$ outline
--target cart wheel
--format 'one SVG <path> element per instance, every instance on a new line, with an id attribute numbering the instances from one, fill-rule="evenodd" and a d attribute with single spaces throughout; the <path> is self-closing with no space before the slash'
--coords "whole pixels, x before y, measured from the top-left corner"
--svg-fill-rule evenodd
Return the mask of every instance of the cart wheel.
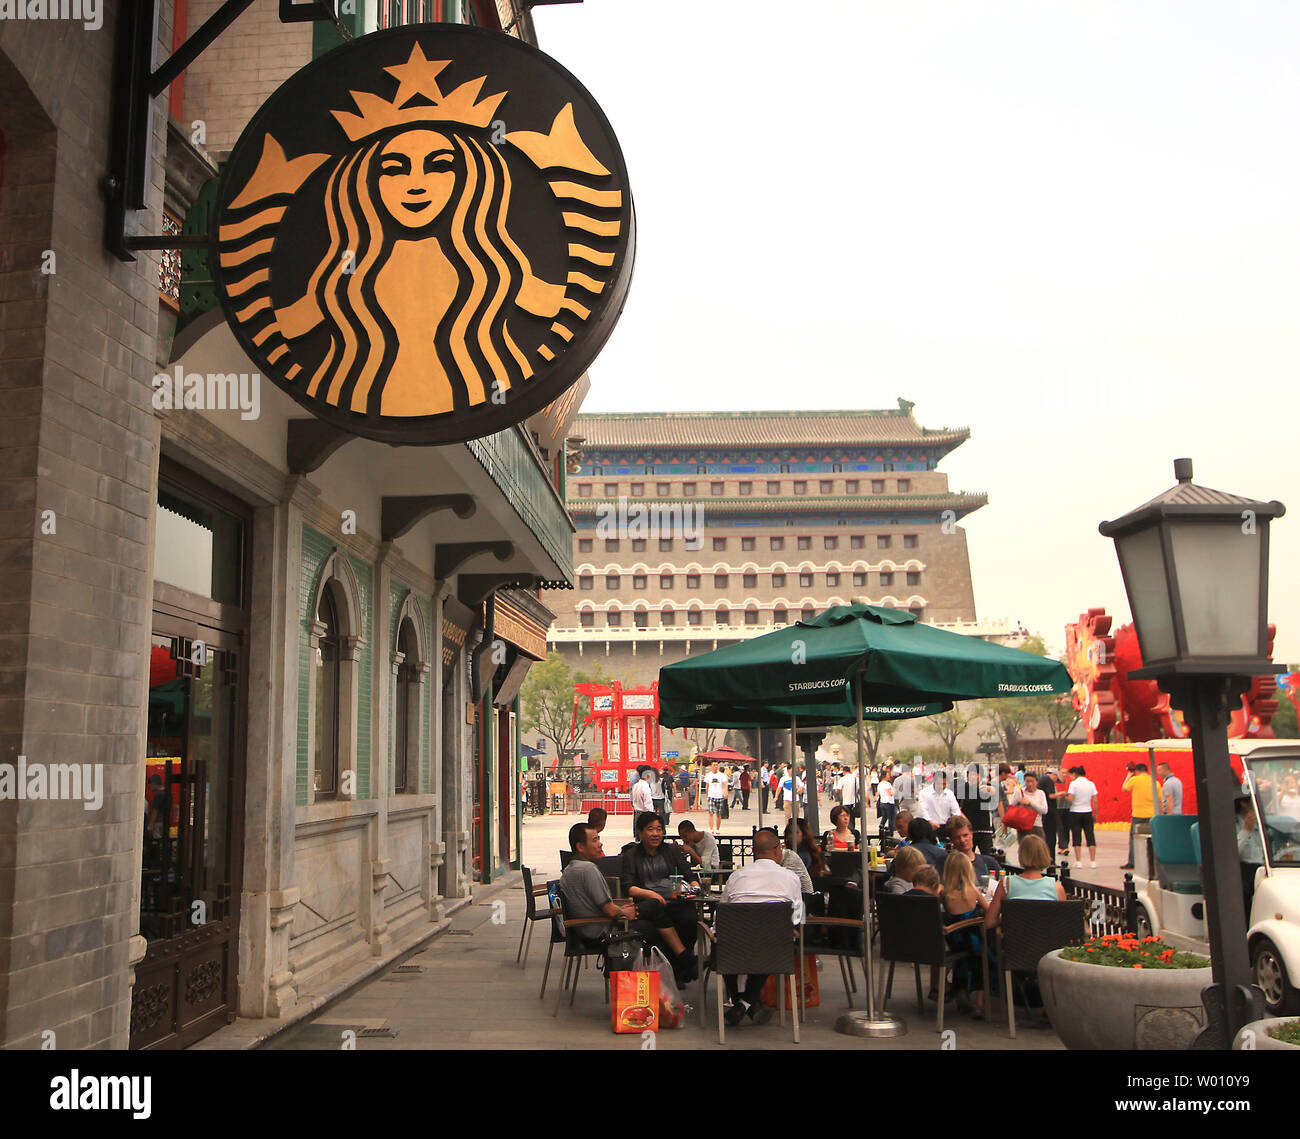
<path id="1" fill-rule="evenodd" d="M 1136 917 L 1137 935 L 1139 939 L 1149 937 L 1153 935 L 1153 931 L 1151 922 L 1147 912 L 1144 907 L 1138 905 Z"/>
<path id="2" fill-rule="evenodd" d="M 1256 983 L 1263 993 L 1267 1012 L 1271 1017 L 1300 1013 L 1300 993 L 1290 982 L 1287 976 L 1285 963 L 1273 943 L 1266 938 L 1262 938 L 1254 947 L 1252 955 L 1252 965 Z"/>

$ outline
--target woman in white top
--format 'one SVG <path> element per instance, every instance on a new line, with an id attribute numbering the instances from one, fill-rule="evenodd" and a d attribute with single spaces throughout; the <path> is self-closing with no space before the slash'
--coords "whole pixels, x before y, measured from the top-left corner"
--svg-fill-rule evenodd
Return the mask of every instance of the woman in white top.
<path id="1" fill-rule="evenodd" d="M 895 799 L 893 785 L 885 772 L 876 787 L 876 808 L 879 818 L 879 825 L 881 836 L 892 833 L 897 810 L 897 805 Z"/>
<path id="2" fill-rule="evenodd" d="M 1057 792 L 1056 799 L 1069 798 L 1070 803 L 1068 815 L 1071 838 L 1074 851 L 1076 869 L 1082 867 L 1081 854 L 1081 839 L 1086 837 L 1092 868 L 1096 868 L 1096 845 L 1094 833 L 1095 805 L 1098 794 L 1097 786 L 1086 777 L 1085 769 L 1081 766 L 1075 766 L 1068 771 L 1074 778 L 1065 791 Z"/>
<path id="3" fill-rule="evenodd" d="M 1050 808 L 1044 791 L 1038 789 L 1038 782 L 1036 774 L 1026 773 L 1024 789 L 1018 787 L 1010 796 L 1010 806 L 1023 805 L 1031 808 L 1036 812 L 1037 818 L 1031 833 L 1046 841 L 1043 820 Z"/>

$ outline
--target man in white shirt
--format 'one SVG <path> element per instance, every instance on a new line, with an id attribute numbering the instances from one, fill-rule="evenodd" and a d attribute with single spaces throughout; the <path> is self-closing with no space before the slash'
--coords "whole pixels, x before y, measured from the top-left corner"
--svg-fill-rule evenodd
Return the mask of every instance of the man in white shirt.
<path id="1" fill-rule="evenodd" d="M 917 795 L 916 786 L 916 777 L 912 771 L 904 767 L 893 781 L 895 799 L 900 811 L 915 812 Z"/>
<path id="2" fill-rule="evenodd" d="M 857 803 L 857 771 L 851 768 L 841 776 L 838 787 L 841 797 L 841 802 L 849 811 L 852 818 L 856 820 L 860 818 Z"/>
<path id="3" fill-rule="evenodd" d="M 753 844 L 753 861 L 731 874 L 722 894 L 722 903 L 752 903 L 788 901 L 792 904 L 792 920 L 794 928 L 801 924 L 804 915 L 802 891 L 796 874 L 780 866 L 782 843 L 772 830 L 762 829 L 755 834 Z M 725 1015 L 727 1023 L 735 1027 L 746 1016 L 757 1023 L 766 1023 L 770 1018 L 772 1010 L 761 1004 L 759 998 L 767 975 L 748 975 L 743 993 L 739 990 L 738 975 L 723 975 L 731 1006 Z"/>
<path id="4" fill-rule="evenodd" d="M 949 819 L 961 815 L 961 810 L 952 791 L 947 785 L 946 774 L 941 771 L 934 776 L 933 782 L 926 786 L 919 796 L 917 814 L 931 823 L 937 830 L 946 826 Z"/>
<path id="5" fill-rule="evenodd" d="M 637 771 L 638 778 L 631 786 L 631 793 L 632 817 L 634 824 L 634 840 L 636 839 L 635 828 L 635 820 L 643 812 L 654 812 L 654 805 L 651 784 L 647 778 L 648 768 L 642 768 Z"/>
<path id="6" fill-rule="evenodd" d="M 760 777 L 760 809 L 761 813 L 767 813 L 769 804 L 771 769 L 766 762 L 761 766 Z"/>

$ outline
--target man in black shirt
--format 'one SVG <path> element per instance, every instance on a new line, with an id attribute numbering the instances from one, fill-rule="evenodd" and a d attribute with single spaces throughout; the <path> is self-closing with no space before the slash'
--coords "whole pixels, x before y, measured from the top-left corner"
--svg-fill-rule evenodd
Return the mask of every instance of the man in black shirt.
<path id="1" fill-rule="evenodd" d="M 697 916 L 694 902 L 688 899 L 673 899 L 672 894 L 672 877 L 677 876 L 695 883 L 699 878 L 680 846 L 664 842 L 663 820 L 654 812 L 644 812 L 636 818 L 636 830 L 640 841 L 623 847 L 621 852 L 622 892 L 636 903 L 638 915 L 654 924 L 662 948 L 671 960 L 678 984 L 687 983 L 695 977 L 693 946 Z"/>

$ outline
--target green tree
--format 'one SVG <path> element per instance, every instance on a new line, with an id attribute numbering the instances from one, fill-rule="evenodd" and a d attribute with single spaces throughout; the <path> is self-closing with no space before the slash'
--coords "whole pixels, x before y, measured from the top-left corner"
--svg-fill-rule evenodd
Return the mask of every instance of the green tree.
<path id="1" fill-rule="evenodd" d="M 897 733 L 899 721 L 873 720 L 864 720 L 863 740 L 864 750 L 864 762 L 868 767 L 875 765 L 878 752 L 884 740 Z M 830 734 L 842 737 L 853 742 L 856 748 L 857 730 L 855 726 L 837 726 L 831 729 Z"/>
<path id="2" fill-rule="evenodd" d="M 1276 695 L 1278 702 L 1278 709 L 1272 719 L 1271 724 L 1275 737 L 1281 739 L 1295 739 L 1298 735 L 1296 706 L 1292 703 L 1285 692 L 1279 691 Z"/>
<path id="3" fill-rule="evenodd" d="M 957 704 L 951 709 L 936 716 L 926 717 L 927 723 L 921 726 L 923 732 L 939 739 L 946 750 L 946 762 L 951 764 L 956 762 L 957 740 L 980 715 L 978 707 L 966 712 Z"/>
<path id="4" fill-rule="evenodd" d="M 594 668 L 573 673 L 559 652 L 551 652 L 544 661 L 534 665 L 530 670 L 521 692 L 521 730 L 526 733 L 537 732 L 555 745 L 557 756 L 578 748 L 586 736 L 580 707 L 578 718 L 574 720 L 574 684 L 588 682 L 605 683 L 605 679 L 598 664 Z"/>

